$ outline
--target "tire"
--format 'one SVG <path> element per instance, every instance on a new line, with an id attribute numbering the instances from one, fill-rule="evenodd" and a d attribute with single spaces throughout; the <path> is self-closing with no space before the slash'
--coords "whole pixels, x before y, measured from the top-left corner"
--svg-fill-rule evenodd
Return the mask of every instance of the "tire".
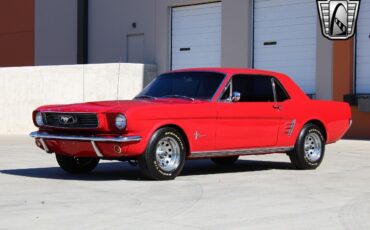
<path id="1" fill-rule="evenodd" d="M 312 169 L 316 169 L 321 163 L 323 159 L 325 151 L 325 140 L 323 135 L 323 131 L 317 126 L 313 124 L 306 124 L 301 131 L 297 139 L 294 150 L 289 153 L 288 154 L 290 158 L 292 165 L 297 169 L 305 169 L 303 170 Z"/>
<path id="2" fill-rule="evenodd" d="M 211 158 L 211 159 L 214 163 L 218 165 L 222 165 L 226 166 L 227 165 L 231 165 L 233 164 L 238 160 L 239 156 L 231 156 L 229 157 L 223 157 Z"/>
<path id="3" fill-rule="evenodd" d="M 183 168 L 187 151 L 186 143 L 181 133 L 177 130 L 173 128 L 168 127 L 164 127 L 156 131 L 151 138 L 149 143 L 144 154 L 139 157 L 138 162 L 140 168 L 143 174 L 147 177 L 151 179 L 158 180 L 171 180 L 175 178 L 180 174 Z"/>
<path id="4" fill-rule="evenodd" d="M 99 162 L 99 158 L 79 158 L 67 156 L 59 154 L 56 154 L 56 159 L 60 167 L 65 171 L 69 173 L 76 174 L 83 174 L 90 173 L 91 171 L 95 169 Z"/>

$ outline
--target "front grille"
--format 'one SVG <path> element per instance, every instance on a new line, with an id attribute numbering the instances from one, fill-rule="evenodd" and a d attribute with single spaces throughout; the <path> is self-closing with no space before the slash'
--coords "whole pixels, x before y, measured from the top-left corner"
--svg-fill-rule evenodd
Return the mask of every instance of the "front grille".
<path id="1" fill-rule="evenodd" d="M 97 128 L 98 126 L 98 119 L 96 114 L 82 113 L 43 113 L 43 117 L 44 123 L 45 125 L 50 127 L 65 128 Z"/>

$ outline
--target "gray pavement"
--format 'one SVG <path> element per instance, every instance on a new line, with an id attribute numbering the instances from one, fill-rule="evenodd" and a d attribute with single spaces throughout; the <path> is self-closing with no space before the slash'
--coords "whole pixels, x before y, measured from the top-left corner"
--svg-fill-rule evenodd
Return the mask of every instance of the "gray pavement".
<path id="1" fill-rule="evenodd" d="M 299 171 L 291 169 L 288 157 L 284 155 L 249 156 L 241 158 L 232 168 L 220 168 L 208 160 L 188 161 L 183 172 L 176 180 L 163 182 L 147 181 L 141 177 L 139 170 L 125 163 L 104 161 L 93 173 L 87 176 L 71 176 L 59 169 L 53 155 L 47 155 L 33 145 L 33 141 L 25 136 L 0 136 L 0 229 L 370 229 L 370 141 L 343 140 L 327 147 L 326 155 L 319 169 L 312 171 Z"/>

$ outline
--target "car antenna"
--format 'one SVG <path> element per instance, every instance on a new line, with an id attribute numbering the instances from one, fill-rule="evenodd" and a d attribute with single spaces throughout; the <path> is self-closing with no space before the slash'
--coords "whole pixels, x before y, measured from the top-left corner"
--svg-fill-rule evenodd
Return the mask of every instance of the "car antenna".
<path id="1" fill-rule="evenodd" d="M 120 69 L 121 57 L 120 60 L 118 64 L 118 69 L 117 84 L 117 102 L 119 99 L 119 90 L 120 76 Z"/>
<path id="2" fill-rule="evenodd" d="M 83 80 L 82 78 L 83 82 L 83 102 L 85 102 L 85 74 L 84 67 L 85 69 L 85 64 L 82 64 L 83 76 Z"/>

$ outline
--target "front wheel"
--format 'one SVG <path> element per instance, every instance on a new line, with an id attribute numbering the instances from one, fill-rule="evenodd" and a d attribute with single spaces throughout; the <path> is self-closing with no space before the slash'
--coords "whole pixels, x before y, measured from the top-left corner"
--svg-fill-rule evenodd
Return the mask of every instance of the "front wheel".
<path id="1" fill-rule="evenodd" d="M 95 169 L 99 162 L 98 158 L 78 157 L 72 157 L 59 154 L 56 154 L 56 159 L 60 167 L 65 171 L 74 174 L 81 174 L 88 173 Z"/>
<path id="2" fill-rule="evenodd" d="M 317 126 L 313 124 L 306 124 L 303 128 L 296 142 L 294 150 L 288 154 L 293 165 L 298 169 L 316 169 L 321 163 L 323 159 L 325 150 L 325 140 L 323 136 L 323 131 Z"/>
<path id="3" fill-rule="evenodd" d="M 167 127 L 160 129 L 156 131 L 152 137 L 144 154 L 140 156 L 138 160 L 139 166 L 143 174 L 148 177 L 155 180 L 169 180 L 173 179 L 180 174 L 183 168 L 185 161 L 186 151 L 186 145 L 183 137 L 180 132 L 173 128 Z"/>

